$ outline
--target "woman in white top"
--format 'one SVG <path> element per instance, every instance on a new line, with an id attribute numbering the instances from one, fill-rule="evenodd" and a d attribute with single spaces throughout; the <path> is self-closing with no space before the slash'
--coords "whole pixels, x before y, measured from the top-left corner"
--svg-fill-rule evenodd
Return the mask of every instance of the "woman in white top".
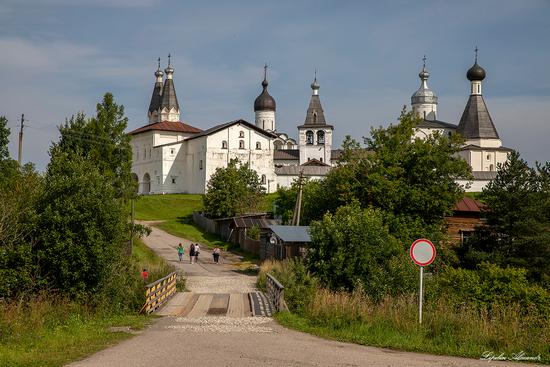
<path id="1" fill-rule="evenodd" d="M 200 250 L 199 244 L 197 242 L 194 247 L 195 263 L 199 262 L 198 261 L 198 257 Z"/>

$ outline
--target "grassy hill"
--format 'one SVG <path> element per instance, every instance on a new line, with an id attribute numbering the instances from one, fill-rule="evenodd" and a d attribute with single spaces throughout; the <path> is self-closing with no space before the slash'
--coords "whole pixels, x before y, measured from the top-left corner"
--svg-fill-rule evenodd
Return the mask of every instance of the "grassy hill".
<path id="1" fill-rule="evenodd" d="M 156 195 L 140 196 L 135 203 L 135 217 L 137 220 L 156 221 L 163 221 L 155 226 L 173 235 L 181 237 L 210 246 L 220 246 L 227 249 L 230 245 L 217 236 L 204 231 L 193 223 L 192 218 L 192 212 L 202 210 L 202 195 L 196 194 L 168 194 L 166 195 Z M 276 194 L 269 194 L 265 196 L 262 211 L 271 211 Z"/>

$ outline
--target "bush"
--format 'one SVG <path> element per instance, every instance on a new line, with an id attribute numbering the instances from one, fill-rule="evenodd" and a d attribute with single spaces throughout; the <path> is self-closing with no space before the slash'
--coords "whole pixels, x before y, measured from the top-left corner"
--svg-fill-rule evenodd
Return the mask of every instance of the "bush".
<path id="1" fill-rule="evenodd" d="M 260 267 L 260 273 L 258 277 L 258 284 L 259 288 L 265 290 L 266 275 L 269 273 L 274 277 L 285 287 L 284 292 L 285 301 L 290 310 L 299 313 L 303 311 L 313 298 L 317 285 L 317 280 L 307 270 L 301 259 L 297 258 L 281 261 L 283 262 L 270 260 L 264 261 Z"/>
<path id="2" fill-rule="evenodd" d="M 411 262 L 407 257 L 402 247 L 384 224 L 382 212 L 371 208 L 367 209 L 362 209 L 355 205 L 339 207 L 334 215 L 327 213 L 322 220 L 311 224 L 311 236 L 314 244 L 309 248 L 306 260 L 307 268 L 314 273 L 325 286 L 332 290 L 346 289 L 351 292 L 359 283 L 372 298 L 380 299 L 387 294 L 397 294 L 410 291 L 415 284 L 416 272 Z"/>
<path id="3" fill-rule="evenodd" d="M 507 305 L 516 303 L 520 305 L 524 313 L 534 310 L 539 314 L 546 317 L 550 317 L 550 292 L 537 285 L 530 284 L 527 278 L 527 270 L 512 267 L 502 268 L 496 265 L 486 262 L 478 265 L 477 270 L 446 268 L 433 279 L 434 287 L 430 292 L 434 292 L 431 296 L 449 298 L 460 304 L 464 302 L 472 303 L 480 307 L 488 308 L 492 305 Z"/>

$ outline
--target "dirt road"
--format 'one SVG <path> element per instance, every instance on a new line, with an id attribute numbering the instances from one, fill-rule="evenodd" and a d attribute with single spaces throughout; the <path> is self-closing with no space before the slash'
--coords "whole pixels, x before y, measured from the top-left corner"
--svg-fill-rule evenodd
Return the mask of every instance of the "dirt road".
<path id="1" fill-rule="evenodd" d="M 484 366 L 523 366 L 523 364 L 508 362 L 487 361 L 404 352 L 332 341 L 283 328 L 271 319 L 263 317 L 248 317 L 234 318 L 223 316 L 203 316 L 195 318 L 181 317 L 163 317 L 137 336 L 93 355 L 85 360 L 71 364 L 70 366 L 88 367 L 93 366 L 109 367 L 129 366 L 138 367 L 163 366 L 167 367 L 178 366 L 244 366 L 397 366 L 401 367 Z M 222 265 L 213 264 L 209 252 L 203 247 L 198 264 L 181 263 L 177 261 L 176 245 L 181 241 L 187 249 L 190 242 L 167 234 L 155 228 L 153 234 L 144 241 L 156 252 L 186 272 L 189 290 L 199 293 L 219 293 L 246 292 L 254 289 L 254 278 L 233 272 L 232 258 L 225 259 Z"/>

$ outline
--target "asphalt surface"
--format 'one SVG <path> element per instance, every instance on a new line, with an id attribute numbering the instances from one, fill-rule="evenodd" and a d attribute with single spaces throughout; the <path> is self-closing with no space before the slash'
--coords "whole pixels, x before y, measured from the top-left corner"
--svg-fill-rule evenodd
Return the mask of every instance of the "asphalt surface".
<path id="1" fill-rule="evenodd" d="M 533 366 L 533 364 L 480 360 L 420 354 L 332 341 L 283 328 L 270 318 L 257 317 L 235 318 L 208 316 L 193 319 L 167 316 L 160 319 L 134 337 L 69 366 L 89 367 L 94 366 L 108 367 L 131 366 L 137 367 L 172 366 L 308 366 L 408 366 L 412 367 L 513 366 Z M 199 264 L 193 264 L 178 262 L 176 247 L 180 241 L 187 249 L 190 242 L 167 234 L 155 228 L 152 235 L 144 241 L 156 252 L 187 272 L 188 289 L 205 293 L 229 293 L 235 291 L 248 291 L 254 289 L 254 278 L 235 272 L 233 264 L 237 259 L 231 256 L 224 256 L 221 265 L 213 264 L 210 253 L 202 246 Z"/>

